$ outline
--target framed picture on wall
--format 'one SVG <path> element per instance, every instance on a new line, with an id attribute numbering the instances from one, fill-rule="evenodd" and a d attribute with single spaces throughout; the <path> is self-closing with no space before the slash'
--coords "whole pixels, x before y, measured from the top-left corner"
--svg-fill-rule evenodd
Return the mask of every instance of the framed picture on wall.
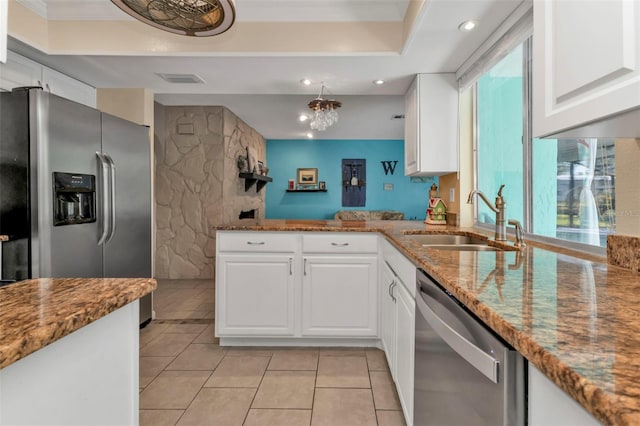
<path id="1" fill-rule="evenodd" d="M 318 185 L 318 168 L 297 168 L 297 181 L 298 185 Z"/>

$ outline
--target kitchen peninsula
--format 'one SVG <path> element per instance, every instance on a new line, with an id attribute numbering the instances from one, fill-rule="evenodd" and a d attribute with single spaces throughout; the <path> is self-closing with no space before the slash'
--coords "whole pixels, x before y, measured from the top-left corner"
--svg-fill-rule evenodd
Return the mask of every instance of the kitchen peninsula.
<path id="1" fill-rule="evenodd" d="M 640 299 L 637 289 L 640 284 L 640 275 L 607 263 L 605 258 L 568 251 L 531 242 L 523 250 L 475 252 L 440 250 L 424 247 L 410 237 L 416 233 L 484 234 L 479 230 L 440 226 L 430 227 L 420 222 L 402 221 L 323 221 L 264 220 L 241 222 L 216 229 L 230 235 L 238 231 L 247 231 L 252 235 L 262 232 L 272 234 L 279 232 L 306 234 L 322 232 L 352 233 L 377 233 L 392 244 L 415 265 L 428 273 L 498 335 L 524 356 L 529 363 L 530 372 L 554 383 L 579 404 L 603 424 L 630 425 L 640 423 L 640 324 L 636 314 Z M 532 411 L 545 410 L 540 406 L 532 406 L 531 387 L 529 401 L 530 420 Z"/>
<path id="2" fill-rule="evenodd" d="M 106 279 L 72 278 L 43 278 L 24 281 L 0 288 L 0 425 L 39 424 L 138 424 L 138 360 L 139 314 L 138 299 L 152 292 L 158 286 L 154 279 L 138 278 Z"/>

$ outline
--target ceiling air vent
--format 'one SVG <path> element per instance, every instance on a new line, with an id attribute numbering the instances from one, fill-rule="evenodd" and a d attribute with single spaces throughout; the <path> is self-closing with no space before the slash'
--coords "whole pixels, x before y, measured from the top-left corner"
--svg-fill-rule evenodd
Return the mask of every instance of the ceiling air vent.
<path id="1" fill-rule="evenodd" d="M 395 114 L 391 116 L 391 120 L 400 120 L 405 118 L 405 115 L 403 114 Z"/>
<path id="2" fill-rule="evenodd" d="M 174 84 L 205 84 L 204 80 L 198 76 L 194 74 L 171 74 L 157 73 L 157 75 L 167 82 Z"/>

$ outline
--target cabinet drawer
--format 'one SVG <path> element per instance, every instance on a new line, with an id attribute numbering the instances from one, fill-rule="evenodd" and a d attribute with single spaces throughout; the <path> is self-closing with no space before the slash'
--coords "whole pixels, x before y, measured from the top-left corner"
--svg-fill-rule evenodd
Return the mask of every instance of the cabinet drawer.
<path id="1" fill-rule="evenodd" d="M 303 235 L 303 252 L 308 253 L 377 253 L 377 234 L 372 233 L 370 234 L 334 233 L 329 232 L 324 234 Z"/>
<path id="2" fill-rule="evenodd" d="M 408 259 L 402 253 L 383 237 L 381 237 L 382 253 L 383 259 L 402 282 L 411 295 L 411 296 L 415 298 L 416 288 L 416 266 Z"/>
<path id="3" fill-rule="evenodd" d="M 237 232 L 218 232 L 217 237 L 217 243 L 220 252 L 251 252 L 290 253 L 296 251 L 298 238 L 296 234 L 274 232 L 270 233 L 266 232 Z"/>

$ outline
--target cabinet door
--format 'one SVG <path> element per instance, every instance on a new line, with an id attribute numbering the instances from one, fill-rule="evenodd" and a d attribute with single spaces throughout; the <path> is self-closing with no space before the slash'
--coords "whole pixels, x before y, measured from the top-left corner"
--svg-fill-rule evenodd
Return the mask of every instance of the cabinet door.
<path id="1" fill-rule="evenodd" d="M 529 374 L 528 387 L 528 425 L 533 426 L 564 425 L 596 426 L 602 424 L 589 413 L 580 405 L 548 378 L 530 363 L 528 369 Z"/>
<path id="2" fill-rule="evenodd" d="M 548 135 L 623 111 L 640 106 L 640 3 L 636 1 L 612 0 L 591 2 L 573 1 L 534 1 L 533 86 L 534 136 Z"/>
<path id="3" fill-rule="evenodd" d="M 405 175 L 409 176 L 418 172 L 418 158 L 419 154 L 418 137 L 418 105 L 417 82 L 417 77 L 412 83 L 405 95 L 405 123 L 404 127 L 405 167 Z"/>
<path id="4" fill-rule="evenodd" d="M 268 255 L 218 255 L 216 278 L 216 331 L 218 336 L 237 336 L 248 335 L 280 336 L 294 334 L 294 294 L 293 255 L 272 256 Z"/>
<path id="5" fill-rule="evenodd" d="M 37 86 L 41 84 L 41 65 L 13 52 L 7 51 L 7 62 L 0 65 L 0 90 L 10 91 L 16 87 L 29 86 Z"/>
<path id="6" fill-rule="evenodd" d="M 397 316 L 396 317 L 396 373 L 395 377 L 399 398 L 408 424 L 413 424 L 413 405 L 414 383 L 415 314 L 415 300 L 400 281 L 395 287 Z"/>
<path id="7" fill-rule="evenodd" d="M 395 295 L 396 291 L 393 287 L 397 282 L 393 273 L 387 264 L 383 261 L 382 276 L 380 284 L 381 312 L 381 319 L 380 323 L 381 330 L 380 334 L 383 347 L 385 352 L 392 377 L 396 376 L 395 365 L 395 352 L 396 340 L 395 336 L 396 320 L 396 310 Z"/>
<path id="8" fill-rule="evenodd" d="M 458 167 L 458 90 L 455 75 L 451 73 L 437 73 L 435 74 L 418 74 L 405 96 L 405 174 L 414 176 L 440 175 L 457 171 Z"/>
<path id="9" fill-rule="evenodd" d="M 95 108 L 96 106 L 96 93 L 95 88 L 49 68 L 43 66 L 42 71 L 42 78 L 45 86 L 45 90 L 49 91 L 54 94 L 79 103 Z"/>
<path id="10" fill-rule="evenodd" d="M 303 263 L 302 313 L 303 311 L 302 334 L 329 337 L 337 336 L 370 337 L 377 336 L 378 287 L 377 282 L 377 256 L 304 256 Z"/>

